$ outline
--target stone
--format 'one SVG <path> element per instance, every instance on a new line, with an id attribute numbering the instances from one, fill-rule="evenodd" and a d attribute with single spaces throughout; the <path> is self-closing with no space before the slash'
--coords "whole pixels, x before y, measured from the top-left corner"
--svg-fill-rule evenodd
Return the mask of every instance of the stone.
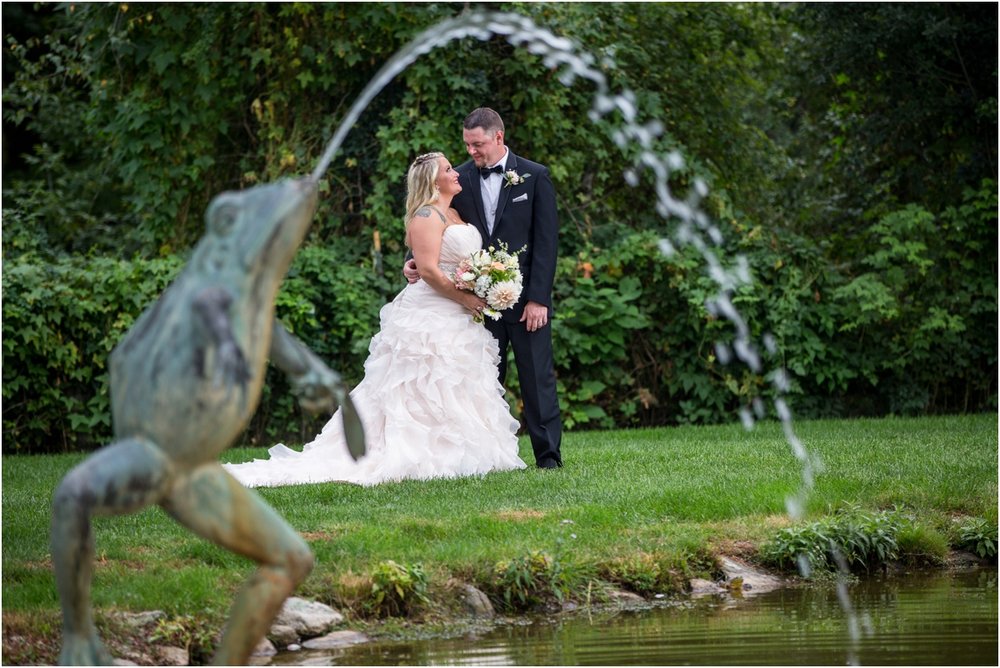
<path id="1" fill-rule="evenodd" d="M 343 616 L 331 607 L 321 603 L 307 600 L 297 597 L 290 597 L 285 602 L 274 622 L 272 629 L 275 625 L 291 627 L 299 637 L 308 638 L 322 635 L 344 620 Z"/>
<path id="2" fill-rule="evenodd" d="M 690 594 L 693 596 L 698 596 L 718 594 L 727 592 L 728 590 L 717 583 L 707 580 L 699 578 L 694 578 L 689 581 Z"/>
<path id="3" fill-rule="evenodd" d="M 981 566 L 986 561 L 974 553 L 967 551 L 951 551 L 946 557 L 945 562 L 948 567 L 954 569 L 972 568 Z"/>
<path id="4" fill-rule="evenodd" d="M 607 597 L 613 602 L 626 605 L 635 604 L 640 604 L 645 602 L 644 598 L 638 594 L 620 589 L 613 589 L 607 592 Z"/>
<path id="5" fill-rule="evenodd" d="M 258 644 L 251 653 L 251 656 L 258 657 L 262 657 L 273 656 L 277 654 L 277 650 L 270 640 L 264 637 Z"/>
<path id="6" fill-rule="evenodd" d="M 785 586 L 785 579 L 757 570 L 741 560 L 730 557 L 721 557 L 721 563 L 722 569 L 725 574 L 727 582 L 734 582 L 738 579 L 742 580 L 741 590 L 744 595 L 765 593 Z"/>
<path id="7" fill-rule="evenodd" d="M 300 637 L 296 630 L 291 626 L 280 624 L 276 624 L 271 627 L 267 637 L 278 647 L 284 647 L 299 642 Z"/>
<path id="8" fill-rule="evenodd" d="M 360 632 L 349 630 L 342 630 L 332 632 L 321 637 L 311 639 L 303 642 L 302 648 L 312 650 L 327 650 L 341 648 L 363 643 L 368 642 L 368 637 L 364 634 Z"/>
<path id="9" fill-rule="evenodd" d="M 475 587 L 469 584 L 462 585 L 461 599 L 467 612 L 475 617 L 492 618 L 495 616 L 495 611 L 487 595 Z"/>
<path id="10" fill-rule="evenodd" d="M 161 665 L 172 666 L 185 666 L 190 665 L 190 660 L 188 651 L 182 648 L 171 646 L 161 646 L 156 649 Z"/>

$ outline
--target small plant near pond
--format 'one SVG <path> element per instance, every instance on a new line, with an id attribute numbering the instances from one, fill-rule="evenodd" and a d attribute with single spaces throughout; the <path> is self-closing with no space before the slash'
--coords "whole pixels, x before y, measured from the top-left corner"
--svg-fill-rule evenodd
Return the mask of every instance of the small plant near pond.
<path id="1" fill-rule="evenodd" d="M 945 563 L 949 548 L 949 541 L 943 533 L 934 528 L 911 521 L 903 524 L 896 537 L 898 548 L 898 559 L 907 565 L 914 566 L 939 566 Z"/>
<path id="2" fill-rule="evenodd" d="M 658 594 L 676 594 L 684 591 L 686 580 L 682 572 L 675 568 L 670 568 L 663 556 L 641 552 L 634 555 L 620 557 L 599 565 L 598 572 L 600 577 L 618 586 L 646 597 Z"/>
<path id="3" fill-rule="evenodd" d="M 761 548 L 761 556 L 764 562 L 786 570 L 797 570 L 808 578 L 813 571 L 835 570 L 840 559 L 853 571 L 862 570 L 867 571 L 884 566 L 889 562 L 900 558 L 900 537 L 905 535 L 909 549 L 913 549 L 920 535 L 913 520 L 897 509 L 874 512 L 865 512 L 853 506 L 839 511 L 834 515 L 808 524 L 783 529 Z M 932 555 L 936 550 L 930 547 L 929 551 Z"/>
<path id="4" fill-rule="evenodd" d="M 428 577 L 421 564 L 402 565 L 388 559 L 376 565 L 371 573 L 371 593 L 365 607 L 377 617 L 405 616 L 418 605 L 428 601 L 427 593 Z"/>
<path id="5" fill-rule="evenodd" d="M 976 554 L 980 557 L 996 560 L 997 554 L 998 530 L 997 523 L 980 518 L 974 518 L 961 524 L 958 530 L 958 540 L 957 547 L 967 550 Z"/>
<path id="6" fill-rule="evenodd" d="M 207 618 L 188 615 L 183 615 L 167 619 L 162 619 L 158 621 L 150 636 L 150 640 L 154 643 L 182 648 L 186 650 L 192 665 L 204 665 L 209 662 L 215 650 L 216 638 L 218 631 L 217 625 Z"/>
<path id="7" fill-rule="evenodd" d="M 541 550 L 531 550 L 527 554 L 498 562 L 493 567 L 492 580 L 489 588 L 494 592 L 493 601 L 509 611 L 523 611 L 535 609 L 547 603 L 555 602 L 562 603 L 581 581 L 587 579 L 587 574 L 583 570 Z"/>

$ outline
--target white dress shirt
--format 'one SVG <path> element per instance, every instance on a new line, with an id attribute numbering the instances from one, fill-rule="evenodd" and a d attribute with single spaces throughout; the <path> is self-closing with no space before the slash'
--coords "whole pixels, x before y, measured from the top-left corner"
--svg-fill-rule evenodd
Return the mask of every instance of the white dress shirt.
<path id="1" fill-rule="evenodd" d="M 503 175 L 499 173 L 494 173 L 484 179 L 480 175 L 482 197 L 487 227 L 487 231 L 492 234 L 494 225 L 495 217 L 498 205 L 499 197 L 503 182 Z M 501 160 L 493 165 L 487 165 L 491 168 L 499 164 L 506 172 L 506 164 L 509 154 L 509 149 L 505 148 L 505 152 Z"/>

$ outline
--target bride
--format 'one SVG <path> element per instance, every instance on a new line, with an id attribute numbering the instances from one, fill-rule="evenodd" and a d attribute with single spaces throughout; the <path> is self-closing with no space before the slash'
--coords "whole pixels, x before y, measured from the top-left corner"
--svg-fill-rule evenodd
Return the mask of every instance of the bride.
<path id="1" fill-rule="evenodd" d="M 367 452 L 355 462 L 347 450 L 339 409 L 316 438 L 299 452 L 280 444 L 269 449 L 269 458 L 242 464 L 224 464 L 225 469 L 248 488 L 338 481 L 372 485 L 385 481 L 473 475 L 527 467 L 518 455 L 517 422 L 510 414 L 498 376 L 499 350 L 497 340 L 472 317 L 486 305 L 475 293 L 456 288 L 452 277 L 458 264 L 482 247 L 478 229 L 462 221 L 449 203 L 461 189 L 458 174 L 441 152 L 418 155 L 407 173 L 406 242 L 421 270 L 421 280 L 406 286 L 380 313 L 380 331 L 371 339 L 364 377 L 351 393 L 365 429 Z"/>

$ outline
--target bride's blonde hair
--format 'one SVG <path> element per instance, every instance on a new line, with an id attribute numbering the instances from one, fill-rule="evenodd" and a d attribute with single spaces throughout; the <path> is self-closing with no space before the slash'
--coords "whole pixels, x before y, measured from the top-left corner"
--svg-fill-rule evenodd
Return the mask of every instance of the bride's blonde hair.
<path id="1" fill-rule="evenodd" d="M 409 221 L 420 207 L 433 203 L 438 199 L 439 193 L 435 182 L 439 171 L 439 164 L 438 159 L 445 156 L 440 152 L 430 152 L 418 156 L 411 165 L 407 174 L 407 190 L 405 222 Z"/>

